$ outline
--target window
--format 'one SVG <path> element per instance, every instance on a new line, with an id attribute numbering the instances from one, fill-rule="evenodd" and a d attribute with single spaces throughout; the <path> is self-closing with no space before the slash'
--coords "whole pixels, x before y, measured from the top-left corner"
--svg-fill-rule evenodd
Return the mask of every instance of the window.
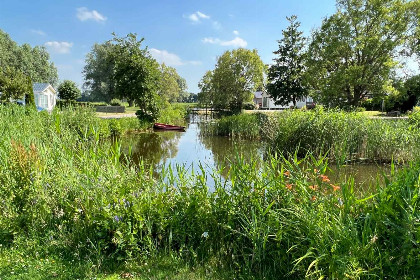
<path id="1" fill-rule="evenodd" d="M 263 106 L 261 107 L 265 108 L 268 107 L 268 97 L 263 97 Z"/>
<path id="2" fill-rule="evenodd" d="M 39 99 L 39 107 L 46 108 L 48 108 L 48 97 L 46 95 L 40 94 Z"/>

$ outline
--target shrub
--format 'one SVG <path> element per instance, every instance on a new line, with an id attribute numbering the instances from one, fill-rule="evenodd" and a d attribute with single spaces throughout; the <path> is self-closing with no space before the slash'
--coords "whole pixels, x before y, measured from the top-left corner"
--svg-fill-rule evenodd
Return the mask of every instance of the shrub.
<path id="1" fill-rule="evenodd" d="M 123 106 L 122 103 L 122 101 L 118 99 L 113 99 L 110 101 L 110 105 L 113 106 Z"/>

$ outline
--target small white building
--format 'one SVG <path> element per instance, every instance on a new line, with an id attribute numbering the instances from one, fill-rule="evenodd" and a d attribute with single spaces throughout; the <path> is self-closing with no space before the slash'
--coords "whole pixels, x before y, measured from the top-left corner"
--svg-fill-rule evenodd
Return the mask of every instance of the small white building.
<path id="1" fill-rule="evenodd" d="M 55 89 L 48 83 L 34 83 L 33 85 L 34 97 L 36 106 L 38 110 L 43 110 L 52 111 L 56 104 L 57 98 L 57 93 Z"/>
<path id="2" fill-rule="evenodd" d="M 269 110 L 280 110 L 292 108 L 294 106 L 293 102 L 288 103 L 290 104 L 284 105 L 276 105 L 273 98 L 266 92 L 262 92 L 262 106 L 260 106 L 260 109 Z M 308 96 L 301 99 L 297 100 L 296 104 L 296 108 L 299 109 L 305 107 L 303 106 L 312 107 L 315 105 L 313 99 Z"/>

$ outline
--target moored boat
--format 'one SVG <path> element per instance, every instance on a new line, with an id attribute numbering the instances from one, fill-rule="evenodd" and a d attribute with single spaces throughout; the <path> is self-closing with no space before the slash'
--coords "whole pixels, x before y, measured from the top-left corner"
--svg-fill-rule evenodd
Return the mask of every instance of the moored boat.
<path id="1" fill-rule="evenodd" d="M 153 129 L 164 130 L 170 130 L 185 131 L 185 127 L 183 126 L 178 126 L 166 124 L 160 123 L 155 123 L 153 127 L 155 128 Z"/>

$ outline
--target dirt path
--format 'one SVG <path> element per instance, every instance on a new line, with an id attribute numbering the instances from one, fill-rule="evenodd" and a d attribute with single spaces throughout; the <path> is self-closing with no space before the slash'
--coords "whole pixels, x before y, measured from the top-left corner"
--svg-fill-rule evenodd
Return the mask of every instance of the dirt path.
<path id="1" fill-rule="evenodd" d="M 131 118 L 136 117 L 135 113 L 134 112 L 132 113 L 97 113 L 97 115 L 99 118 L 106 119 L 112 119 L 127 118 Z"/>

